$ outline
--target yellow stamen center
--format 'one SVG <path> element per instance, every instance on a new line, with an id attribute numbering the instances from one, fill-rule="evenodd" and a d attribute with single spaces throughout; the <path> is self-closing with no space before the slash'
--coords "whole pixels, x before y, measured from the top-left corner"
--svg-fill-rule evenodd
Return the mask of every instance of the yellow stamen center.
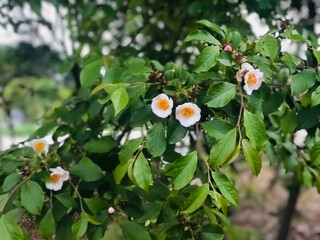
<path id="1" fill-rule="evenodd" d="M 158 101 L 157 106 L 159 108 L 162 110 L 167 110 L 169 107 L 169 101 L 165 99 L 162 99 Z"/>
<path id="2" fill-rule="evenodd" d="M 184 117 L 188 118 L 194 115 L 194 109 L 190 107 L 186 107 L 182 109 L 181 112 Z"/>
<path id="3" fill-rule="evenodd" d="M 256 74 L 250 73 L 248 78 L 247 83 L 250 85 L 255 85 L 257 83 L 257 79 L 255 75 Z"/>
<path id="4" fill-rule="evenodd" d="M 50 182 L 52 183 L 56 183 L 60 180 L 61 176 L 58 174 L 52 174 L 50 177 Z"/>
<path id="5" fill-rule="evenodd" d="M 42 142 L 40 142 L 35 145 L 35 150 L 38 152 L 43 152 L 45 147 L 45 144 Z"/>

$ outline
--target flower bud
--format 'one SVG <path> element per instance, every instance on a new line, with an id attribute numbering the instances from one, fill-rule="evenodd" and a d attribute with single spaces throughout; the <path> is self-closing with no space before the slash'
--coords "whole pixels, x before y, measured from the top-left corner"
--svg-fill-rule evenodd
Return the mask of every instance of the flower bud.
<path id="1" fill-rule="evenodd" d="M 110 214 L 114 214 L 115 213 L 115 209 L 113 207 L 109 207 L 108 210 L 109 215 Z"/>
<path id="2" fill-rule="evenodd" d="M 304 129 L 300 129 L 302 130 L 298 130 L 294 135 L 294 137 L 293 141 L 296 146 L 301 147 L 301 148 L 305 146 L 305 140 L 308 134 L 308 132 Z"/>
<path id="3" fill-rule="evenodd" d="M 232 51 L 233 50 L 231 45 L 229 44 L 225 46 L 224 50 L 227 51 Z"/>

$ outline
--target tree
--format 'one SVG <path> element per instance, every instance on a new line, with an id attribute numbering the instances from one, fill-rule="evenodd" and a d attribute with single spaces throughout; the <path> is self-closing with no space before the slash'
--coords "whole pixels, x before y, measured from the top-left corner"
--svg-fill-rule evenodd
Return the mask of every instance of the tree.
<path id="1" fill-rule="evenodd" d="M 173 60 L 180 58 L 184 64 L 166 63 L 159 58 L 153 59 L 153 55 L 143 51 L 147 57 L 140 57 L 123 49 L 118 50 L 123 54 L 102 56 L 93 51 L 84 58 L 75 58 L 82 68 L 79 76 L 80 88 L 44 120 L 43 126 L 30 136 L 27 141 L 1 153 L 2 191 L 0 196 L 1 228 L 8 240 L 18 235 L 22 240 L 27 234 L 16 222 L 24 212 L 35 217 L 42 238 L 50 239 L 54 234 L 56 239 L 78 239 L 85 235 L 90 239 L 222 239 L 229 226 L 227 215 L 229 205 L 238 205 L 238 193 L 234 185 L 233 172 L 239 162 L 247 162 L 254 175 L 258 175 L 262 165 L 262 155 L 266 156 L 271 164 L 279 164 L 307 186 L 315 186 L 320 190 L 319 171 L 319 122 L 320 112 L 318 63 L 320 59 L 315 41 L 311 41 L 312 34 L 302 36 L 289 22 L 282 22 L 280 29 L 274 29 L 255 41 L 244 32 L 203 19 L 199 21 L 197 27 L 181 38 L 187 46 L 198 47 L 200 54 L 193 63 L 183 56 L 183 50 L 177 52 L 180 57 L 167 57 L 164 50 L 164 59 Z M 306 60 L 302 60 L 290 53 L 282 52 L 280 42 L 283 38 L 307 44 Z M 182 141 L 187 143 L 187 153 L 183 154 L 176 149 Z M 49 146 L 42 138 L 51 133 L 54 143 Z M 197 9 L 196 5 L 190 4 L 189 11 Z M 171 56 L 175 49 L 167 49 Z M 87 7 L 85 11 L 94 11 Z"/>

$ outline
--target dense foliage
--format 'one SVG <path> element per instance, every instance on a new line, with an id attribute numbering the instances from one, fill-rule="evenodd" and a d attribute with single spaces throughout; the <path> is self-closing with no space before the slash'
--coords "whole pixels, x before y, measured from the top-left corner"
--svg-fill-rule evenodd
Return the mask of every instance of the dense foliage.
<path id="1" fill-rule="evenodd" d="M 1 153 L 1 168 L 0 227 L 3 239 L 28 239 L 27 231 L 16 223 L 24 215 L 34 216 L 40 235 L 46 239 L 78 239 L 85 234 L 90 239 L 159 239 L 222 239 L 229 225 L 227 215 L 229 205 L 238 205 L 238 193 L 233 182 L 238 166 L 246 161 L 254 175 L 258 175 L 263 163 L 276 164 L 293 173 L 308 187 L 314 185 L 320 190 L 319 164 L 320 142 L 319 122 L 320 112 L 320 87 L 318 69 L 320 54 L 313 42 L 306 40 L 290 25 L 271 31 L 257 40 L 253 41 L 226 27 L 203 20 L 198 25 L 199 29 L 189 33 L 184 41 L 191 45 L 195 41 L 201 52 L 194 65 L 188 69 L 170 62 L 163 65 L 158 61 L 145 58 L 131 57 L 124 59 L 120 57 L 91 55 L 84 59 L 80 76 L 81 88 L 47 116 L 42 127 L 29 137 L 27 141 Z M 281 50 L 280 41 L 284 38 L 308 44 L 305 61 Z M 49 144 L 42 138 L 52 133 L 53 144 Z M 197 112 L 201 118 L 190 120 Z"/>

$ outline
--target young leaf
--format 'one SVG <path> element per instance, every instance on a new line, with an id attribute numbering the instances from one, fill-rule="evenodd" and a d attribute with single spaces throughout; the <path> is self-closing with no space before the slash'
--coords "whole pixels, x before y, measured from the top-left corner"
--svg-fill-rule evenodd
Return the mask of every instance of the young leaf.
<path id="1" fill-rule="evenodd" d="M 208 21 L 209 20 L 201 20 L 199 21 L 198 22 L 198 23 L 205 26 L 215 32 L 219 34 L 224 38 L 225 38 L 225 35 L 221 28 L 220 29 L 219 25 L 216 24 Z"/>
<path id="2" fill-rule="evenodd" d="M 214 45 L 218 45 L 218 47 L 221 43 L 214 37 L 208 32 L 204 30 L 197 30 L 188 34 L 184 41 L 186 42 L 193 41 L 203 41 Z"/>
<path id="3" fill-rule="evenodd" d="M 2 216 L 0 219 L 0 227 L 1 239 L 8 240 L 16 240 L 25 239 L 24 236 L 24 234 L 20 226 L 7 215 L 2 215 Z"/>
<path id="4" fill-rule="evenodd" d="M 65 192 L 63 193 L 54 195 L 57 200 L 64 206 L 67 208 L 71 208 L 77 206 L 77 205 L 74 198 L 69 194 L 71 193 Z"/>
<path id="5" fill-rule="evenodd" d="M 79 177 L 83 180 L 87 182 L 91 182 L 99 180 L 102 176 L 103 178 L 103 173 L 100 167 L 96 164 L 90 159 L 86 157 L 83 157 L 79 162 L 71 167 L 70 170 L 71 173 L 78 176 Z"/>
<path id="6" fill-rule="evenodd" d="M 215 65 L 217 61 L 216 59 L 219 54 L 219 47 L 217 46 L 207 46 L 202 52 L 197 59 L 195 65 L 194 72 L 198 73 L 201 72 L 205 72 L 209 70 Z"/>
<path id="7" fill-rule="evenodd" d="M 44 199 L 43 192 L 41 188 L 38 183 L 29 180 L 24 184 L 22 185 L 20 194 L 21 200 L 22 205 L 24 206 L 26 210 L 33 214 L 40 214 L 43 205 Z"/>
<path id="8" fill-rule="evenodd" d="M 319 165 L 320 163 L 320 142 L 316 142 L 312 148 L 311 147 L 310 154 L 310 161 L 312 165 Z"/>
<path id="9" fill-rule="evenodd" d="M 209 163 L 213 168 L 217 168 L 218 167 L 226 161 L 227 161 L 230 155 L 233 151 L 235 147 L 236 143 L 236 129 L 234 128 L 226 134 L 215 144 L 213 146 L 210 152 L 210 156 Z"/>
<path id="10" fill-rule="evenodd" d="M 166 170 L 165 171 L 167 176 L 170 176 L 173 180 L 173 186 L 174 190 L 178 190 L 186 186 L 192 179 L 194 175 L 197 165 L 197 152 L 192 152 L 176 160 L 172 163 L 166 166 Z"/>
<path id="11" fill-rule="evenodd" d="M 155 124 L 154 124 L 152 128 L 148 134 L 146 138 L 146 147 L 149 153 L 154 157 L 161 157 L 164 152 L 166 148 L 165 129 L 161 123 L 160 122 Z"/>
<path id="12" fill-rule="evenodd" d="M 147 230 L 136 222 L 132 221 L 124 220 L 120 225 L 123 232 L 126 237 L 126 239 L 131 240 L 151 240 L 151 238 Z"/>
<path id="13" fill-rule="evenodd" d="M 123 110 L 127 105 L 129 101 L 129 97 L 127 92 L 125 88 L 122 87 L 118 89 L 111 94 L 111 100 L 113 104 L 115 111 L 115 116 Z"/>
<path id="14" fill-rule="evenodd" d="M 97 79 L 100 75 L 101 61 L 99 60 L 97 61 L 95 61 L 85 66 L 84 68 L 80 73 L 80 81 L 82 86 L 86 88 L 86 87 L 90 87 Z"/>
<path id="15" fill-rule="evenodd" d="M 133 162 L 133 158 L 132 158 L 125 162 L 122 162 L 118 165 L 117 166 L 114 171 L 113 173 L 114 179 L 116 184 L 120 184 L 121 181 L 127 172 L 129 167 Z"/>
<path id="16" fill-rule="evenodd" d="M 105 136 L 98 139 L 93 139 L 86 143 L 83 147 L 86 150 L 90 152 L 97 153 L 106 153 L 113 149 L 113 148 L 117 146 L 117 142 L 111 137 L 109 136 Z"/>
<path id="17" fill-rule="evenodd" d="M 123 145 L 120 150 L 119 155 L 119 161 L 123 163 L 127 162 L 131 157 L 132 159 L 133 154 L 137 151 L 141 144 L 143 139 L 143 137 L 139 137 L 141 138 L 138 138 L 130 140 Z"/>
<path id="18" fill-rule="evenodd" d="M 183 208 L 185 209 L 180 213 L 186 214 L 189 214 L 195 211 L 199 208 L 200 208 L 206 199 L 209 191 L 209 186 L 208 184 L 204 184 L 204 185 L 198 188 L 190 194 L 188 198 L 187 198 Z"/>
<path id="19" fill-rule="evenodd" d="M 246 134 L 254 147 L 255 148 L 259 150 L 263 148 L 266 143 L 267 139 L 267 136 L 265 127 L 263 122 L 259 117 L 252 113 L 246 110 L 244 112 L 244 124 L 246 132 Z"/>
<path id="20" fill-rule="evenodd" d="M 220 191 L 225 198 L 230 201 L 230 203 L 236 206 L 237 206 L 238 202 L 238 193 L 234 186 L 234 184 L 225 176 L 217 172 L 212 172 L 212 176 L 214 180 Z"/>
<path id="21" fill-rule="evenodd" d="M 51 210 L 50 208 L 40 222 L 39 227 L 39 231 L 41 236 L 46 239 L 51 239 L 51 238 L 54 234 L 56 229 L 56 225 L 54 217 Z"/>
<path id="22" fill-rule="evenodd" d="M 257 177 L 260 172 L 262 163 L 262 161 L 258 151 L 254 148 L 248 140 L 244 139 L 242 141 L 242 148 L 244 155 L 244 156 L 248 163 L 252 171 Z"/>
<path id="23" fill-rule="evenodd" d="M 72 233 L 73 239 L 79 239 L 86 233 L 88 225 L 88 221 L 86 216 L 83 214 L 81 214 L 80 218 L 79 218 L 73 223 L 72 228 Z"/>
<path id="24" fill-rule="evenodd" d="M 142 188 L 147 192 L 148 192 L 149 188 L 149 186 L 153 184 L 151 168 L 150 169 L 149 163 L 145 157 L 144 156 L 142 152 L 141 152 L 137 158 L 134 164 L 133 170 L 134 178 L 138 186 Z"/>
<path id="25" fill-rule="evenodd" d="M 305 70 L 295 75 L 294 75 L 292 79 L 291 85 L 291 89 L 292 95 L 298 95 L 304 92 L 310 88 L 315 84 L 316 78 L 316 74 L 314 70 Z"/>
<path id="26" fill-rule="evenodd" d="M 312 107 L 320 104 L 320 86 L 319 86 L 312 92 L 311 97 L 311 105 Z"/>
<path id="27" fill-rule="evenodd" d="M 280 51 L 279 44 L 276 38 L 270 35 L 267 35 L 263 37 L 256 43 L 256 50 L 260 52 L 263 56 L 266 56 L 270 57 L 271 60 L 274 60 L 278 55 L 279 49 Z"/>
<path id="28" fill-rule="evenodd" d="M 233 84 L 226 82 L 221 82 L 223 83 L 218 83 L 211 86 L 207 92 L 206 97 L 206 105 L 214 108 L 227 106 L 226 105 L 235 97 L 236 93 L 236 86 Z"/>
<path id="29" fill-rule="evenodd" d="M 2 185 L 2 189 L 4 193 L 5 192 L 9 191 L 20 181 L 21 177 L 20 173 L 14 172 L 12 173 L 6 177 Z"/>

